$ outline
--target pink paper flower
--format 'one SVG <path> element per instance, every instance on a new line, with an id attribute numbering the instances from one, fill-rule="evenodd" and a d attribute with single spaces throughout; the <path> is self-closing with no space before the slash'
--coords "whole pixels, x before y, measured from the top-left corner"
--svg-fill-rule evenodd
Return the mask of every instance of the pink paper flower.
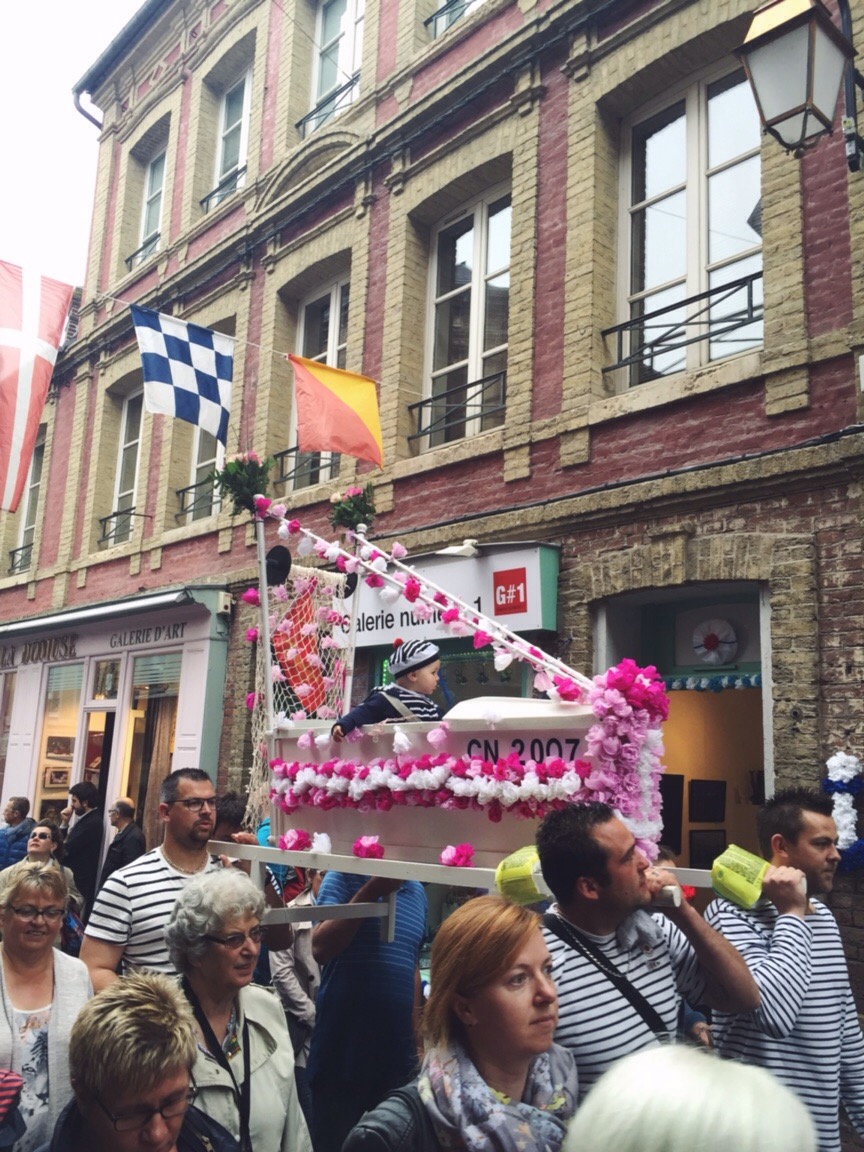
<path id="1" fill-rule="evenodd" d="M 253 499 L 256 515 L 263 518 L 268 512 L 273 502 L 270 498 L 262 495 L 256 495 Z"/>
<path id="2" fill-rule="evenodd" d="M 460 614 L 458 609 L 454 607 L 455 608 L 447 608 L 441 615 L 441 619 L 444 624 L 448 624 L 460 619 Z"/>
<path id="3" fill-rule="evenodd" d="M 279 519 L 281 520 L 286 514 L 287 509 L 285 505 L 281 503 L 272 503 L 268 510 L 268 515 L 273 518 Z"/>
<path id="4" fill-rule="evenodd" d="M 254 585 L 245 590 L 241 597 L 242 601 L 247 604 L 256 607 L 260 606 L 260 598 L 258 589 Z"/>
<path id="5" fill-rule="evenodd" d="M 364 495 L 363 494 L 363 489 L 357 486 L 348 486 L 345 491 L 345 498 L 350 498 Z"/>
<path id="6" fill-rule="evenodd" d="M 259 637 L 259 632 L 256 627 L 252 627 L 247 630 L 245 634 L 245 638 L 248 642 L 253 643 L 257 641 Z"/>
<path id="7" fill-rule="evenodd" d="M 379 588 L 384 585 L 384 581 L 379 573 L 373 572 L 365 577 L 365 582 L 368 587 L 373 588 Z"/>
<path id="8" fill-rule="evenodd" d="M 472 866 L 474 849 L 470 843 L 464 843 L 456 846 L 450 845 L 446 846 L 439 856 L 440 864 L 455 867 L 468 867 Z"/>
<path id="9" fill-rule="evenodd" d="M 310 835 L 305 829 L 291 829 L 285 834 L 280 837 L 278 843 L 279 848 L 283 850 L 289 850 L 304 851 L 311 848 L 312 840 Z"/>
<path id="10" fill-rule="evenodd" d="M 492 643 L 492 637 L 485 631 L 479 629 L 474 633 L 473 642 L 474 649 L 480 649 Z"/>
<path id="11" fill-rule="evenodd" d="M 270 673 L 271 671 L 271 679 L 273 683 L 282 683 L 286 681 L 285 675 L 281 667 L 277 662 L 271 665 Z"/>
<path id="12" fill-rule="evenodd" d="M 405 582 L 403 593 L 406 600 L 411 603 L 416 602 L 422 591 L 422 585 L 415 577 L 411 576 Z"/>
<path id="13" fill-rule="evenodd" d="M 399 560 L 403 559 L 408 555 L 407 550 L 399 541 L 395 541 L 391 550 L 391 555 L 394 560 Z"/>
<path id="14" fill-rule="evenodd" d="M 436 592 L 433 598 L 435 603 L 442 607 L 446 608 L 449 602 L 447 598 L 443 592 Z"/>
<path id="15" fill-rule="evenodd" d="M 552 681 L 554 686 L 557 691 L 560 698 L 566 701 L 577 701 L 581 698 L 582 694 L 581 688 L 569 677 L 553 676 Z"/>
<path id="16" fill-rule="evenodd" d="M 246 697 L 246 706 L 248 710 L 252 711 L 255 707 L 257 700 L 257 692 L 250 692 Z"/>
<path id="17" fill-rule="evenodd" d="M 299 520 L 295 519 L 287 520 L 287 529 L 290 534 L 294 535 L 299 533 L 301 526 Z"/>
<path id="18" fill-rule="evenodd" d="M 375 835 L 373 836 L 361 836 L 354 843 L 352 847 L 353 854 L 358 858 L 381 859 L 384 854 L 384 849 L 379 843 L 379 837 Z"/>

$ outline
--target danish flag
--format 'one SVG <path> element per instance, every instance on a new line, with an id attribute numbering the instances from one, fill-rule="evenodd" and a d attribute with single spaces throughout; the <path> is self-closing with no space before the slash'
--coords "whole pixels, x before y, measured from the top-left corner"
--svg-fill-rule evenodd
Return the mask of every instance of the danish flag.
<path id="1" fill-rule="evenodd" d="M 73 292 L 73 287 L 0 261 L 0 510 L 16 511 L 26 481 L 37 433 Z"/>

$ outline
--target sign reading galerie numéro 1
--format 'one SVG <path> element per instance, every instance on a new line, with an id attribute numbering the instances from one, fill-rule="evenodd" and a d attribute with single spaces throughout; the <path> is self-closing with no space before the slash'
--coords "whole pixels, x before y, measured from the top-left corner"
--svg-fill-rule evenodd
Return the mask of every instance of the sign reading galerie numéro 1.
<path id="1" fill-rule="evenodd" d="M 556 628 L 558 550 L 548 545 L 531 544 L 481 546 L 477 557 L 458 557 L 433 554 L 407 561 L 422 581 L 430 581 L 493 620 L 498 620 L 510 630 L 518 632 Z M 360 579 L 354 643 L 359 648 L 391 644 L 396 636 L 404 640 L 427 638 L 439 640 L 448 638 L 450 633 L 440 620 L 440 612 L 428 621 L 418 619 L 409 604 L 402 600 L 393 605 L 383 606 L 376 590 L 370 588 Z"/>

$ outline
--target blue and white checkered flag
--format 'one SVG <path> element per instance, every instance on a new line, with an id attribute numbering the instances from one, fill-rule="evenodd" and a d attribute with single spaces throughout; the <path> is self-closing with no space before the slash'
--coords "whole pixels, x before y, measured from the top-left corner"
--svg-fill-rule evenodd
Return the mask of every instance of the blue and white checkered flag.
<path id="1" fill-rule="evenodd" d="M 204 428 L 226 446 L 230 408 L 234 342 L 233 338 L 206 328 L 134 305 L 130 305 L 143 367 L 145 409 L 149 412 L 177 417 Z"/>

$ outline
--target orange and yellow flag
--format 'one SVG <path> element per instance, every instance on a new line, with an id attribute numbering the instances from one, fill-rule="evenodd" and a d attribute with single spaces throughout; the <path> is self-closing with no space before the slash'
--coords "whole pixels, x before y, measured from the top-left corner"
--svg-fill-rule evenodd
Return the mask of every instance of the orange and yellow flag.
<path id="1" fill-rule="evenodd" d="M 300 451 L 325 451 L 345 454 L 383 466 L 382 442 L 375 381 L 367 377 L 328 366 L 319 362 L 293 355 L 288 355 L 294 370 L 296 409 L 297 438 Z"/>

